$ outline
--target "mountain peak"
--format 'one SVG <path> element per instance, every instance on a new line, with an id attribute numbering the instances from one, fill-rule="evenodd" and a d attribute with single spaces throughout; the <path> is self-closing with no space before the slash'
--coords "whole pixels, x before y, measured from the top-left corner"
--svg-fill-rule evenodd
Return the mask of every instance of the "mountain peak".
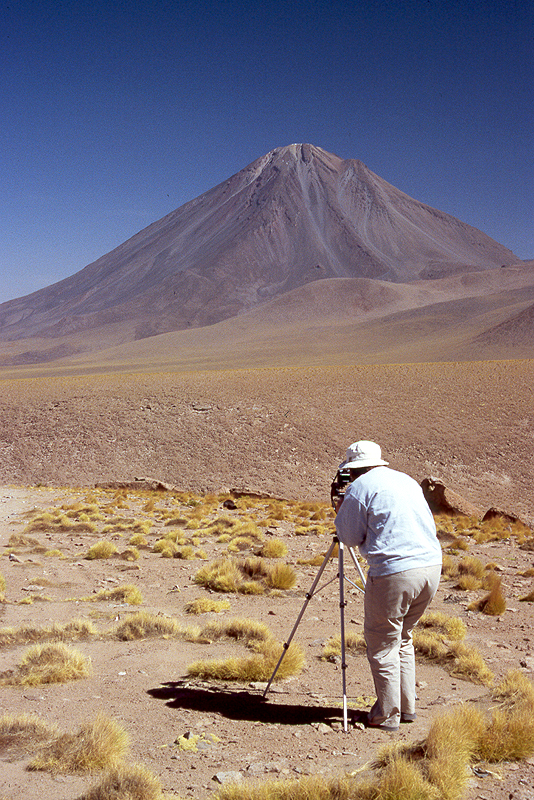
<path id="1" fill-rule="evenodd" d="M 208 325 L 229 318 L 301 286 L 326 278 L 373 278 L 397 283 L 517 263 L 514 254 L 476 229 L 409 197 L 376 175 L 358 159 L 344 159 L 310 143 L 295 143 L 274 149 L 217 186 L 144 229 L 111 252 L 64 281 L 0 306 L 0 338 L 54 337 L 105 326 L 110 337 L 141 338 L 172 330 Z"/>

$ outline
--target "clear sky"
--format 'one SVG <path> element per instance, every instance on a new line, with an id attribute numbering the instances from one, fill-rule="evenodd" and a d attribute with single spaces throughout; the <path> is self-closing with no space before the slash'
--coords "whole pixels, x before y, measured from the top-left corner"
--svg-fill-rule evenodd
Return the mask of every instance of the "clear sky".
<path id="1" fill-rule="evenodd" d="M 477 227 L 524 258 L 534 258 L 534 56 L 534 7 L 530 0 L 307 0 L 259 1 L 211 0 L 8 0 L 1 9 L 0 302 L 32 292 L 75 273 L 152 222 L 209 189 L 277 146 L 306 141 L 345 158 L 359 158 L 374 172 L 408 194 Z"/>

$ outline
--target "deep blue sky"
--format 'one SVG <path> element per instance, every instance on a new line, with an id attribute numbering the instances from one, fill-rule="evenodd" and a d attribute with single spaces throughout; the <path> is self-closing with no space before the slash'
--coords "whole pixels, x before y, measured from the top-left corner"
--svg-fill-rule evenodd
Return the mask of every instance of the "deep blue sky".
<path id="1" fill-rule="evenodd" d="M 345 158 L 359 158 L 384 179 L 416 198 L 476 226 L 524 258 L 534 258 L 534 118 L 533 4 L 524 0 L 404 0 L 243 2 L 232 0 L 176 2 L 133 0 L 12 0 L 2 7 L 1 75 L 0 302 L 41 288 L 78 271 L 152 222 L 220 182 L 271 149 L 294 142 L 309 142 Z"/>

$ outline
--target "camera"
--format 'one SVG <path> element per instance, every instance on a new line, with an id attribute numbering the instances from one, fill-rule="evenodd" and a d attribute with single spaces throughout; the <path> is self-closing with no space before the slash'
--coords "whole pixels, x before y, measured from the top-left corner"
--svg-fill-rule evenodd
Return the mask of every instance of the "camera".
<path id="1" fill-rule="evenodd" d="M 336 507 L 337 500 L 344 496 L 346 488 L 351 481 L 350 472 L 347 468 L 346 469 L 338 470 L 334 479 L 331 484 L 331 489 L 330 494 L 332 507 Z"/>

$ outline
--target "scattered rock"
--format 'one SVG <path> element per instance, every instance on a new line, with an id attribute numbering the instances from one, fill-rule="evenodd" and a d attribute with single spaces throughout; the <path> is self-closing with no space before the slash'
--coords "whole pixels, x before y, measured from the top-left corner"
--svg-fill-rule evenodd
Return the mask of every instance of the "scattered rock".
<path id="1" fill-rule="evenodd" d="M 325 734 L 330 733 L 332 732 L 332 728 L 328 725 L 326 723 L 320 722 L 322 723 L 314 723 L 314 726 L 318 732 L 318 733 Z"/>
<path id="2" fill-rule="evenodd" d="M 526 522 L 516 515 L 497 507 L 490 507 L 485 513 L 482 518 L 482 522 L 497 519 L 513 524 L 519 524 L 529 528 L 530 526 Z"/>
<path id="3" fill-rule="evenodd" d="M 117 490 L 122 489 L 138 491 L 174 491 L 176 487 L 158 480 L 144 477 L 140 478 L 135 477 L 133 480 L 104 482 L 95 484 L 95 488 L 104 489 L 112 489 Z"/>
<path id="4" fill-rule="evenodd" d="M 222 785 L 229 783 L 241 782 L 243 780 L 243 776 L 241 772 L 237 771 L 229 771 L 227 772 L 219 772 L 214 775 L 213 780 Z"/>
<path id="5" fill-rule="evenodd" d="M 430 478 L 425 478 L 421 483 L 421 487 L 424 495 L 433 513 L 444 513 L 454 515 L 481 517 L 481 510 L 457 493 L 447 487 L 437 478 L 431 476 Z"/>

